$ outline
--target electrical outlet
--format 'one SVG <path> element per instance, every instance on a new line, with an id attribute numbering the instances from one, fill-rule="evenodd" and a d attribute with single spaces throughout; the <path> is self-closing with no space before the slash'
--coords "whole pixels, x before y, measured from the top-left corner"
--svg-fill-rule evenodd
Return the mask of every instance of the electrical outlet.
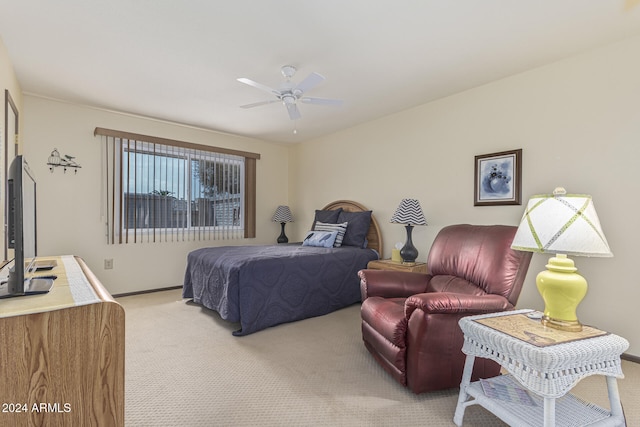
<path id="1" fill-rule="evenodd" d="M 113 259 L 104 259 L 104 269 L 113 269 Z"/>

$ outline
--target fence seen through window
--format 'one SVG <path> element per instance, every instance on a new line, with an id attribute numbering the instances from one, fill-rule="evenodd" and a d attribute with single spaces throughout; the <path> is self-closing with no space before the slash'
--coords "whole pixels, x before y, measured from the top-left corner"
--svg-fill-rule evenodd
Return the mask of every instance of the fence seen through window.
<path id="1" fill-rule="evenodd" d="M 189 229 L 193 227 L 237 227 L 241 225 L 243 199 L 242 195 L 243 159 L 237 156 L 223 155 L 211 156 L 206 153 L 190 152 L 185 151 L 179 154 L 169 151 L 159 152 L 156 146 L 156 153 L 150 153 L 138 148 L 132 149 L 123 144 L 123 210 L 126 214 L 124 228 L 129 229 Z"/>
<path id="2" fill-rule="evenodd" d="M 260 156 L 256 154 L 199 145 L 97 128 L 95 133 L 103 136 L 106 143 L 104 153 L 105 213 L 109 243 L 123 243 L 143 241 L 193 240 L 255 237 L 255 161 Z"/>

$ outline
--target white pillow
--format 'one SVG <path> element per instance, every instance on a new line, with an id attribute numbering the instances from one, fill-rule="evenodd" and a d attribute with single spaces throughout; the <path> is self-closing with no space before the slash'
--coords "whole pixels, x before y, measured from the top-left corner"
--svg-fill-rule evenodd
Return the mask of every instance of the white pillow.
<path id="1" fill-rule="evenodd" d="M 308 232 L 303 242 L 303 246 L 307 246 L 320 247 L 330 248 L 334 246 L 335 239 L 338 233 L 337 231 L 317 231 L 313 230 Z"/>
<path id="2" fill-rule="evenodd" d="M 334 247 L 341 247 L 343 239 L 347 229 L 348 223 L 349 222 L 345 222 L 337 224 L 326 223 L 320 222 L 316 222 L 314 230 L 321 231 L 337 231 L 337 235 L 334 243 Z"/>

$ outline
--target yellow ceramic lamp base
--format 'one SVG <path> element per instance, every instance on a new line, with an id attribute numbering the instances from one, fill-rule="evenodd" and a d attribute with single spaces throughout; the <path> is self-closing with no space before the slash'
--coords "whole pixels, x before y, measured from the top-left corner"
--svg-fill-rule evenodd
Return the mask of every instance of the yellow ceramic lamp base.
<path id="1" fill-rule="evenodd" d="M 537 288 L 545 303 L 544 313 L 541 321 L 543 325 L 554 328 L 569 331 L 582 331 L 582 324 L 578 321 L 576 313 L 577 307 L 587 293 L 587 281 L 580 275 L 576 273 L 574 262 L 565 255 L 559 254 L 549 259 L 546 270 L 539 273 L 536 279 Z"/>

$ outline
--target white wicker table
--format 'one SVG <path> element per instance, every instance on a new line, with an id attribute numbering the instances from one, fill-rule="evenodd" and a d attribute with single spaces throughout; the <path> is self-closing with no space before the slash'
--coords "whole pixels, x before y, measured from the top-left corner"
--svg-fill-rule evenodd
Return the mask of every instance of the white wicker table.
<path id="1" fill-rule="evenodd" d="M 630 346 L 626 339 L 613 334 L 608 334 L 550 345 L 539 346 L 490 327 L 476 320 L 529 313 L 533 310 L 518 310 L 463 318 L 458 322 L 465 336 L 462 350 L 467 356 L 454 421 L 457 426 L 462 426 L 464 412 L 467 406 L 479 404 L 512 426 L 624 426 L 625 422 L 618 391 L 616 378 L 623 378 L 620 355 Z M 487 380 L 494 386 L 508 391 L 511 396 L 525 388 L 533 402 L 526 404 L 510 397 L 494 398 L 487 396 L 480 381 L 470 383 L 475 357 L 491 359 L 498 363 L 509 373 Z M 591 375 L 605 375 L 610 403 L 610 411 L 582 400 L 568 392 L 582 379 Z M 540 321 L 525 319 L 532 322 Z"/>

